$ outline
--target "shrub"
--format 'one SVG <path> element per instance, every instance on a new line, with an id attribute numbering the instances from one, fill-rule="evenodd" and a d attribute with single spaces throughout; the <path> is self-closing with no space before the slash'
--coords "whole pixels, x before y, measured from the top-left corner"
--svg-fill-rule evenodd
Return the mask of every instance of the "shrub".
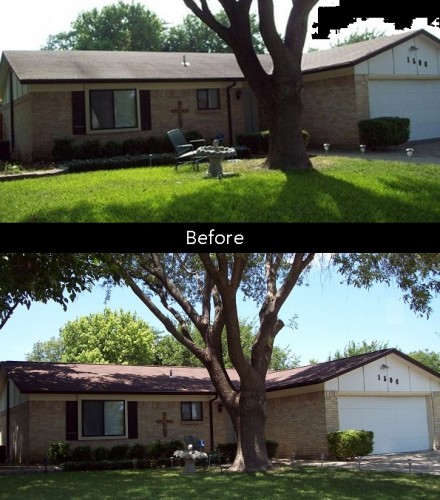
<path id="1" fill-rule="evenodd" d="M 93 456 L 96 461 L 101 461 L 108 460 L 110 449 L 106 447 L 102 446 L 98 446 L 100 447 L 96 447 L 93 451 Z"/>
<path id="2" fill-rule="evenodd" d="M 141 460 L 146 458 L 147 454 L 147 448 L 145 445 L 139 444 L 135 444 L 129 449 L 128 454 L 128 458 Z"/>
<path id="3" fill-rule="evenodd" d="M 81 462 L 92 461 L 93 459 L 93 455 L 91 446 L 87 445 L 82 445 L 84 446 L 79 446 L 73 449 L 69 457 L 70 461 L 77 462 Z"/>
<path id="4" fill-rule="evenodd" d="M 103 151 L 100 140 L 87 140 L 81 144 L 78 148 L 78 153 L 76 157 L 86 159 L 98 158 L 103 156 Z"/>
<path id="5" fill-rule="evenodd" d="M 225 461 L 225 460 L 229 462 L 233 461 L 235 457 L 237 450 L 237 443 L 228 443 L 222 444 L 218 443 L 215 448 L 216 453 Z M 266 440 L 266 447 L 269 458 L 274 458 L 276 454 L 279 445 L 276 441 Z"/>
<path id="6" fill-rule="evenodd" d="M 122 154 L 122 146 L 120 143 L 113 141 L 109 141 L 104 144 L 104 145 L 102 149 L 102 153 L 104 157 L 113 157 L 118 156 Z"/>
<path id="7" fill-rule="evenodd" d="M 269 143 L 270 133 L 266 130 L 255 134 L 239 135 L 237 138 L 238 145 L 247 147 L 251 152 L 253 154 L 267 154 L 269 149 Z M 305 147 L 307 146 L 310 136 L 309 132 L 303 129 L 302 131 L 302 135 Z"/>
<path id="8" fill-rule="evenodd" d="M 54 145 L 52 151 L 52 156 L 55 161 L 71 160 L 76 157 L 77 153 L 77 148 L 74 144 L 74 139 L 68 138 L 59 138 L 54 140 Z"/>
<path id="9" fill-rule="evenodd" d="M 357 430 L 347 430 L 345 431 L 340 431 L 328 433 L 327 438 L 330 453 L 340 459 L 344 459 L 353 458 L 357 456 L 364 456 L 369 454 L 373 451 L 374 435 L 373 431 Z"/>
<path id="10" fill-rule="evenodd" d="M 148 452 L 152 459 L 158 460 L 161 459 L 168 459 L 173 456 L 174 451 L 184 448 L 184 444 L 178 440 L 174 440 L 167 442 L 163 442 L 160 440 L 156 440 L 150 444 L 149 449 L 148 447 Z"/>
<path id="11" fill-rule="evenodd" d="M 379 117 L 374 119 L 363 120 L 358 123 L 360 139 L 361 143 L 365 144 L 369 149 L 376 150 L 381 150 L 393 145 L 399 145 L 404 143 L 409 140 L 410 130 L 410 121 L 408 118 L 390 117 Z"/>
<path id="12" fill-rule="evenodd" d="M 60 464 L 66 461 L 69 455 L 70 449 L 70 444 L 60 441 L 51 443 L 48 450 L 47 455 L 48 460 L 53 464 Z"/>
<path id="13" fill-rule="evenodd" d="M 123 460 L 127 458 L 128 457 L 128 453 L 130 448 L 128 444 L 120 444 L 122 445 L 117 445 L 112 447 L 110 450 L 108 459 L 111 460 Z"/>
<path id="14" fill-rule="evenodd" d="M 123 154 L 132 155 L 137 155 L 147 153 L 147 145 L 146 141 L 143 140 L 138 138 L 139 139 L 129 139 L 123 142 L 122 146 L 122 150 Z"/>

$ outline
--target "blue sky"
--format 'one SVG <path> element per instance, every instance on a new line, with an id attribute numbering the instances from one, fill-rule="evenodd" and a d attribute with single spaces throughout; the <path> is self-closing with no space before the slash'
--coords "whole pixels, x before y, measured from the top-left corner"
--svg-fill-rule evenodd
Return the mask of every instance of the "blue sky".
<path id="1" fill-rule="evenodd" d="M 104 6 L 117 3 L 118 0 L 55 0 L 1 0 L 1 7 L 2 27 L 0 31 L 0 52 L 4 50 L 38 50 L 45 44 L 49 35 L 69 30 L 72 23 L 80 12 L 87 11 L 95 8 L 100 9 Z M 190 12 L 182 0 L 135 0 L 143 5 L 169 24 L 177 24 Z M 317 7 L 340 5 L 338 0 L 321 0 L 312 11 L 309 20 L 309 33 L 306 41 L 305 48 L 312 47 L 319 49 L 329 48 L 331 42 L 335 43 L 338 38 L 343 38 L 349 33 L 355 30 L 355 26 L 350 26 L 346 29 L 342 29 L 339 34 L 332 35 L 330 40 L 311 40 L 312 23 L 317 21 Z M 360 30 L 376 28 L 389 34 L 397 33 L 393 24 L 384 22 L 382 18 L 363 21 L 359 19 L 356 25 Z M 279 30 L 283 31 L 291 6 L 291 2 L 284 0 L 274 0 L 275 15 Z M 427 25 L 426 19 L 419 19 L 414 22 L 412 29 L 424 28 L 440 37 L 440 28 L 432 28 Z M 218 8 L 218 1 L 210 1 L 214 11 Z"/>
<path id="2" fill-rule="evenodd" d="M 306 365 L 312 357 L 324 362 L 330 353 L 344 348 L 351 339 L 356 342 L 377 340 L 389 343 L 389 347 L 398 347 L 404 352 L 422 349 L 440 351 L 440 336 L 435 332 L 440 332 L 440 299 L 436 298 L 432 304 L 434 312 L 429 319 L 417 317 L 402 300 L 399 290 L 381 285 L 377 285 L 367 291 L 340 284 L 341 276 L 316 269 L 309 276 L 309 286 L 296 287 L 283 307 L 280 317 L 287 323 L 293 315 L 298 314 L 298 329 L 294 331 L 286 327 L 278 335 L 276 345 L 289 348 L 301 357 L 301 364 Z M 57 304 L 33 304 L 30 309 L 17 310 L 0 333 L 0 360 L 24 360 L 26 353 L 31 351 L 34 343 L 58 336 L 59 330 L 66 322 L 81 316 L 99 312 L 104 309 L 105 291 L 98 286 L 93 293 L 84 293 L 65 311 Z M 110 309 L 135 312 L 152 326 L 164 330 L 161 325 L 130 290 L 116 289 L 107 305 Z M 248 301 L 240 304 L 239 313 L 242 318 L 254 319 L 257 314 L 257 307 Z"/>

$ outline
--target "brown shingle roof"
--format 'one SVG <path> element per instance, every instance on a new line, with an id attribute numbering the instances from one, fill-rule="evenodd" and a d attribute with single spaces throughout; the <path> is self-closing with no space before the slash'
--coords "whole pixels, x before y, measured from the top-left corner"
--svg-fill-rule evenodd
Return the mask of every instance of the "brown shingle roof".
<path id="1" fill-rule="evenodd" d="M 139 366 L 48 363 L 7 361 L 0 363 L 0 367 L 6 370 L 8 376 L 22 393 L 120 393 L 143 394 L 216 394 L 206 368 L 151 366 Z M 389 354 L 395 354 L 440 378 L 440 374 L 426 367 L 395 349 L 386 349 L 375 352 L 293 369 L 268 373 L 266 380 L 267 392 L 322 383 L 356 369 Z M 228 374 L 232 382 L 238 387 L 239 379 L 235 370 L 228 370 Z"/>
<path id="2" fill-rule="evenodd" d="M 22 83 L 97 82 L 174 81 L 244 80 L 234 54 L 206 53 L 87 51 L 4 51 L 2 59 L 2 63 L 6 60 Z M 425 30 L 421 29 L 339 47 L 303 54 L 302 67 L 304 73 L 318 72 L 353 65 L 361 62 L 418 35 L 423 35 L 440 44 L 440 40 Z M 270 55 L 264 54 L 259 56 L 265 70 L 270 73 L 273 67 Z M 184 56 L 189 65 L 185 66 L 182 64 Z M 5 79 L 4 73 L 0 78 Z"/>

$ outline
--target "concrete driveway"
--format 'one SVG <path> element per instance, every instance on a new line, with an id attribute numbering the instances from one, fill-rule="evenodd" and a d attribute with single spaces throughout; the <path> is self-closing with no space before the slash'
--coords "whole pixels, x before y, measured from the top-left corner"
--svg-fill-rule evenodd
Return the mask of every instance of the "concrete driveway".
<path id="1" fill-rule="evenodd" d="M 340 462 L 334 461 L 316 461 L 312 462 L 304 461 L 297 461 L 302 465 L 312 465 L 326 467 L 337 467 L 347 469 L 371 470 L 388 471 L 407 473 L 420 473 L 440 475 L 440 451 L 428 451 L 426 452 L 398 453 L 377 455 L 371 455 L 366 457 L 362 457 L 361 461 L 344 461 Z"/>
<path id="2" fill-rule="evenodd" d="M 321 155 L 352 157 L 376 160 L 400 161 L 410 163 L 429 163 L 440 164 L 440 140 L 430 140 L 428 141 L 414 141 L 398 146 L 391 147 L 384 151 L 365 151 L 365 153 L 356 150 L 332 150 L 331 145 L 329 150 L 326 154 L 324 149 L 320 150 L 315 149 L 308 151 L 312 154 Z M 411 157 L 407 156 L 406 149 L 411 147 L 414 151 Z"/>

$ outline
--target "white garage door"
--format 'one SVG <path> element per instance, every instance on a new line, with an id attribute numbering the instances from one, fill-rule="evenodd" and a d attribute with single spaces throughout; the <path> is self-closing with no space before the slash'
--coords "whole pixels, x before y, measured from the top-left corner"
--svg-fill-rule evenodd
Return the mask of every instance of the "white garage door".
<path id="1" fill-rule="evenodd" d="M 411 125 L 410 140 L 420 140 L 440 137 L 440 81 L 415 81 L 369 81 L 370 117 L 390 116 L 405 117 L 411 119 Z"/>
<path id="2" fill-rule="evenodd" d="M 425 397 L 338 397 L 340 430 L 356 429 L 374 431 L 374 454 L 384 453 L 430 450 L 430 445 L 427 408 L 427 403 Z"/>

